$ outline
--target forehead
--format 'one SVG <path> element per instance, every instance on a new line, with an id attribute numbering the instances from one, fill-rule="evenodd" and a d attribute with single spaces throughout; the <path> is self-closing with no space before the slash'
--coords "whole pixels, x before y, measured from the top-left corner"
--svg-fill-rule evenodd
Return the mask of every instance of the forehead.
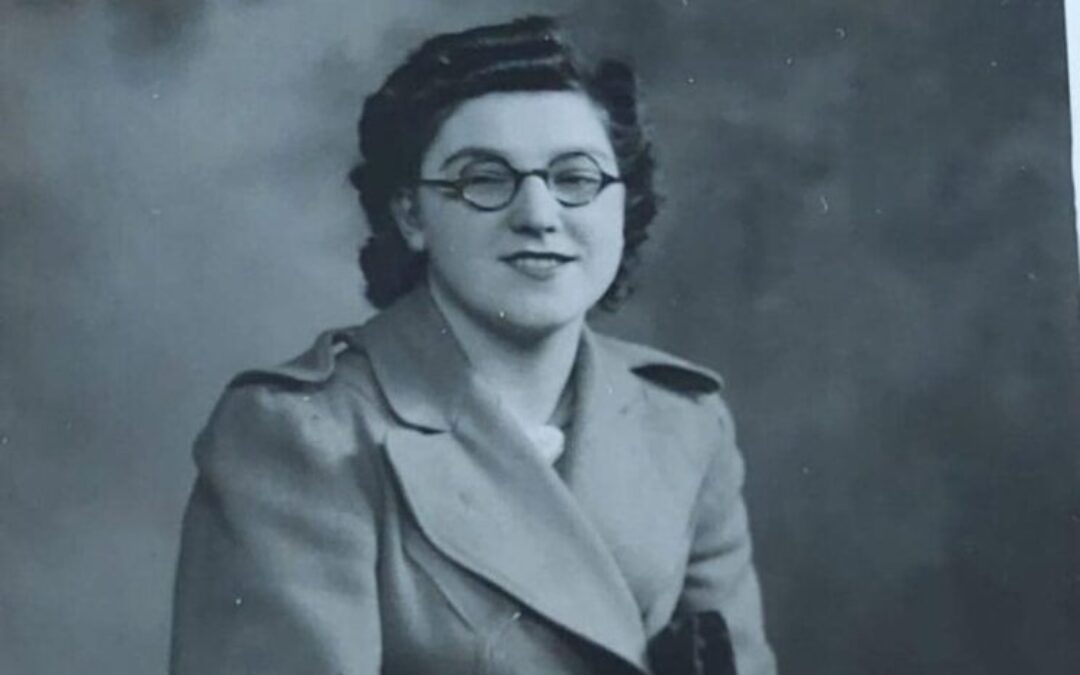
<path id="1" fill-rule="evenodd" d="M 584 94 L 567 91 L 527 92 L 491 93 L 463 102 L 444 122 L 426 152 L 423 162 L 424 168 L 438 168 L 447 158 L 470 148 L 496 152 L 519 166 L 532 166 L 542 164 L 567 151 L 584 150 L 602 159 L 614 160 L 614 154 L 603 120 L 603 112 Z"/>

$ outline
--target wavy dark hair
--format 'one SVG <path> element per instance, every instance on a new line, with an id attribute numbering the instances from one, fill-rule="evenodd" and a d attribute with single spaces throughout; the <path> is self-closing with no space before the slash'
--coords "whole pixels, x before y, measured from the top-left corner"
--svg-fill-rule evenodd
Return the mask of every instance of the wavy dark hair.
<path id="1" fill-rule="evenodd" d="M 359 262 L 367 283 L 366 297 L 380 310 L 417 285 L 426 272 L 426 255 L 409 250 L 391 215 L 392 199 L 417 180 L 422 157 L 442 124 L 463 101 L 494 92 L 544 91 L 580 91 L 605 111 L 604 120 L 626 190 L 623 255 L 614 280 L 598 304 L 613 311 L 630 292 L 629 278 L 660 202 L 654 188 L 655 164 L 651 144 L 641 118 L 636 76 L 627 64 L 611 59 L 591 64 L 585 61 L 562 33 L 556 19 L 532 16 L 505 23 L 436 36 L 422 43 L 365 102 L 358 126 L 362 160 L 349 174 L 371 227 L 371 235 L 360 250 Z"/>

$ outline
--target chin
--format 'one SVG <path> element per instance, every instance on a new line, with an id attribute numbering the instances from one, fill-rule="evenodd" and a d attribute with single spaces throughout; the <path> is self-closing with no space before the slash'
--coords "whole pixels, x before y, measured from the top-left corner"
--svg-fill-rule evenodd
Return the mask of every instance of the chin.
<path id="1" fill-rule="evenodd" d="M 568 326 L 579 325 L 595 301 L 593 295 L 599 299 L 599 291 L 568 286 L 552 287 L 544 290 L 511 284 L 499 279 L 493 279 L 486 285 L 457 286 L 431 283 L 441 289 L 443 297 L 472 321 L 495 334 L 520 340 L 537 340 L 551 335 Z"/>
<path id="2" fill-rule="evenodd" d="M 489 313 L 489 320 L 495 330 L 520 337 L 542 338 L 570 325 L 581 322 L 588 307 L 577 307 L 578 303 L 571 305 L 565 302 L 555 303 L 522 303 L 518 300 L 516 305 L 512 305 L 506 310 Z"/>

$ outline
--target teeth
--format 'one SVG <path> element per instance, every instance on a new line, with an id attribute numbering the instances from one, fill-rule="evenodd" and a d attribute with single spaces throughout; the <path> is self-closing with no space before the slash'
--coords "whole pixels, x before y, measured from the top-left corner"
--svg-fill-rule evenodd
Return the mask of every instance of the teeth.
<path id="1" fill-rule="evenodd" d="M 560 260 L 550 257 L 546 258 L 524 257 L 514 259 L 510 262 L 515 266 L 523 269 L 540 270 L 544 270 L 553 268 L 561 264 Z"/>

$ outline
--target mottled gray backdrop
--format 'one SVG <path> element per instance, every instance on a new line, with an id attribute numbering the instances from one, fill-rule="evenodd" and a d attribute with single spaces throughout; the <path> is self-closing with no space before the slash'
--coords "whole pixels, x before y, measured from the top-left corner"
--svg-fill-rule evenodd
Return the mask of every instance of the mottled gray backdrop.
<path id="1" fill-rule="evenodd" d="M 750 471 L 748 490 L 773 640 L 786 673 L 808 675 L 1080 673 L 1080 422 L 1076 245 L 1072 225 L 1064 29 L 1061 2 L 1032 0 L 886 0 L 360 1 L 0 0 L 0 674 L 162 673 L 179 518 L 192 476 L 189 445 L 231 372 L 293 355 L 323 326 L 357 322 L 370 314 L 353 261 L 365 229 L 343 175 L 355 157 L 353 128 L 362 98 L 414 42 L 431 33 L 545 9 L 569 16 L 587 45 L 626 56 L 641 70 L 662 158 L 667 206 L 655 229 L 637 298 L 604 327 L 707 363 L 725 373 Z"/>

